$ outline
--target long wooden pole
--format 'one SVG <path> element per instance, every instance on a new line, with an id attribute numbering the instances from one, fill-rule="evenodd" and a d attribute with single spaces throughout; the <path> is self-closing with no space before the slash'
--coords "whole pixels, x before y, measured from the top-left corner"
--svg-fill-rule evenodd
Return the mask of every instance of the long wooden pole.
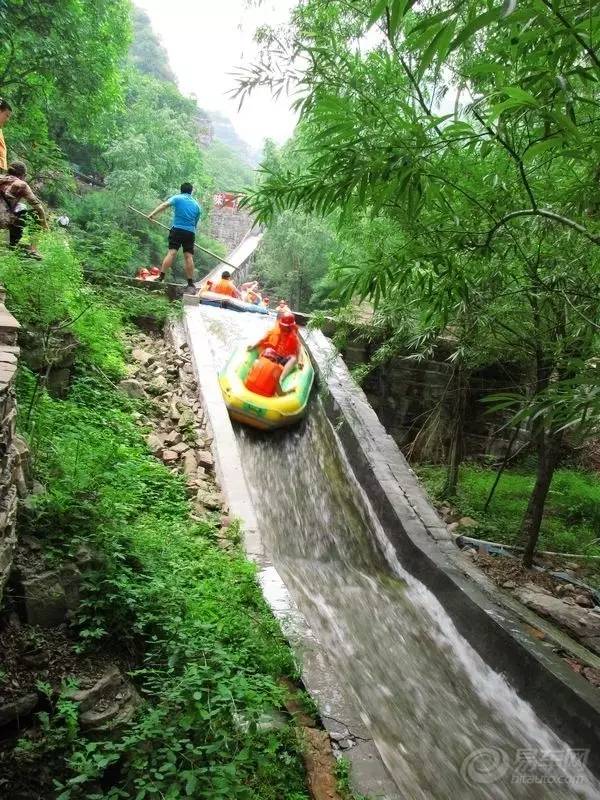
<path id="1" fill-rule="evenodd" d="M 194 244 L 195 249 L 199 250 L 208 254 L 217 259 L 221 263 L 226 264 L 236 270 L 238 267 L 215 253 L 197 244 Z M 148 221 L 153 223 L 169 231 L 169 227 L 150 217 L 134 207 L 129 205 L 128 208 L 132 211 L 143 217 Z"/>

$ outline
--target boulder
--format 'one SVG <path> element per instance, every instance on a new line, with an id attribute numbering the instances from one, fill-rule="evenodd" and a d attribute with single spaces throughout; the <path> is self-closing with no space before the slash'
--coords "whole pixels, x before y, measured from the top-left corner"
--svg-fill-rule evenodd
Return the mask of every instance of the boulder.
<path id="1" fill-rule="evenodd" d="M 184 453 L 190 449 L 189 445 L 184 442 L 180 442 L 176 444 L 171 446 L 170 449 L 171 450 L 180 454 Z"/>
<path id="2" fill-rule="evenodd" d="M 472 528 L 476 527 L 480 524 L 471 517 L 466 516 L 462 517 L 458 520 L 458 526 L 462 528 Z"/>
<path id="3" fill-rule="evenodd" d="M 182 412 L 179 419 L 179 424 L 180 428 L 188 428 L 196 424 L 196 418 L 192 410 L 186 407 Z"/>
<path id="4" fill-rule="evenodd" d="M 200 489 L 197 494 L 196 501 L 197 506 L 199 506 L 201 511 L 202 508 L 210 510 L 220 510 L 222 506 L 222 499 L 218 494 Z"/>
<path id="5" fill-rule="evenodd" d="M 154 355 L 140 348 L 135 348 L 132 352 L 132 358 L 144 366 L 150 364 L 154 359 Z"/>
<path id="6" fill-rule="evenodd" d="M 146 439 L 146 442 L 151 452 L 156 456 L 160 456 L 163 449 L 163 443 L 160 437 L 155 433 L 150 433 Z"/>
<path id="7" fill-rule="evenodd" d="M 180 432 L 176 430 L 172 430 L 164 435 L 163 439 L 164 443 L 170 447 L 173 445 L 177 444 L 182 441 L 182 437 Z"/>
<path id="8" fill-rule="evenodd" d="M 31 714 L 38 704 L 38 695 L 34 693 L 27 693 L 21 697 L 4 704 L 0 706 L 0 727 L 19 720 L 19 718 Z"/>
<path id="9" fill-rule="evenodd" d="M 178 407 L 179 401 L 177 397 L 174 397 L 171 402 L 169 410 L 169 415 L 170 419 L 174 422 L 178 422 L 180 418 L 181 414 Z"/>
<path id="10" fill-rule="evenodd" d="M 574 602 L 578 605 L 582 607 L 591 608 L 595 605 L 592 599 L 589 594 L 579 594 L 574 596 Z"/>
<path id="11" fill-rule="evenodd" d="M 197 465 L 195 453 L 191 450 L 188 449 L 183 456 L 183 467 L 185 475 L 190 478 L 196 478 L 197 474 Z"/>
<path id="12" fill-rule="evenodd" d="M 575 602 L 573 598 L 569 597 L 565 599 L 555 597 L 546 590 L 529 583 L 517 590 L 514 594 L 520 601 L 540 615 L 550 619 L 590 649 L 600 654 L 600 614 L 593 610 L 579 606 Z"/>
<path id="13" fill-rule="evenodd" d="M 77 691 L 71 695 L 71 699 L 79 704 L 79 719 L 82 730 L 110 730 L 123 725 L 132 719 L 141 701 L 134 687 L 121 673 L 117 667 L 111 667 L 104 674 L 90 689 Z"/>
<path id="14" fill-rule="evenodd" d="M 119 388 L 130 397 L 134 399 L 143 399 L 147 396 L 143 386 L 138 380 L 131 378 L 120 381 Z"/>
<path id="15" fill-rule="evenodd" d="M 210 451 L 206 450 L 196 450 L 196 459 L 199 466 L 206 467 L 212 467 L 214 464 L 214 460 L 212 455 Z"/>
<path id="16" fill-rule="evenodd" d="M 168 382 L 164 375 L 159 375 L 152 379 L 149 384 L 149 390 L 155 395 L 160 395 L 167 391 L 168 387 Z"/>
<path id="17" fill-rule="evenodd" d="M 166 464 L 172 464 L 176 462 L 179 458 L 179 454 L 172 450 L 164 450 L 162 454 L 162 461 Z"/>
<path id="18" fill-rule="evenodd" d="M 65 563 L 60 570 L 60 583 L 63 589 L 65 596 L 65 600 L 68 611 L 74 611 L 78 608 L 80 600 L 80 592 L 82 576 L 76 565 L 71 563 Z"/>
<path id="19" fill-rule="evenodd" d="M 64 621 L 68 610 L 67 597 L 58 573 L 54 571 L 48 571 L 38 575 L 34 576 L 23 581 L 23 600 L 26 619 L 29 625 L 37 625 L 43 628 L 50 628 L 58 626 Z"/>

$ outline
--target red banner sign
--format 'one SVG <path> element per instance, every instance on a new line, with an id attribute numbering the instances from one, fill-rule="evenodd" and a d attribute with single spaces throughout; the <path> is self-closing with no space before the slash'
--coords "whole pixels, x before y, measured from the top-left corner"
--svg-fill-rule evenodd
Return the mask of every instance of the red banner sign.
<path id="1" fill-rule="evenodd" d="M 238 205 L 238 195 L 233 193 L 222 192 L 214 195 L 214 202 L 215 208 L 229 208 L 237 211 Z"/>

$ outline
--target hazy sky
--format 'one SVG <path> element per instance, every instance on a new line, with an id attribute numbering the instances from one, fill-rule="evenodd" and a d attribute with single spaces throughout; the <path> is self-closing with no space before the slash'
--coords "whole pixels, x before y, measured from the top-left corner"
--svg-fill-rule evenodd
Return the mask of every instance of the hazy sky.
<path id="1" fill-rule="evenodd" d="M 296 118 L 290 110 L 287 98 L 274 101 L 268 92 L 254 93 L 238 113 L 237 108 L 238 102 L 226 94 L 236 84 L 231 74 L 240 65 L 251 63 L 256 52 L 253 36 L 257 27 L 262 24 L 277 24 L 286 21 L 296 0 L 266 0 L 257 8 L 247 8 L 246 0 L 135 0 L 136 4 L 148 13 L 154 30 L 167 50 L 171 65 L 177 76 L 180 88 L 184 94 L 195 94 L 201 107 L 209 111 L 218 110 L 230 117 L 239 135 L 254 147 L 260 147 L 265 137 L 270 137 L 281 143 L 292 134 Z"/>

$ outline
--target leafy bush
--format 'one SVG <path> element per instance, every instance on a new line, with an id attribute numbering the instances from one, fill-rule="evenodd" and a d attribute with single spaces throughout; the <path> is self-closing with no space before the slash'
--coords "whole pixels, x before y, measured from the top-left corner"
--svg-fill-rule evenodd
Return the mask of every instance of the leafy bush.
<path id="1" fill-rule="evenodd" d="M 216 530 L 210 519 L 196 524 L 190 523 L 184 483 L 150 455 L 132 415 L 137 403 L 88 375 L 77 380 L 67 401 L 57 401 L 44 394 L 36 406 L 32 442 L 36 475 L 48 488 L 22 521 L 23 530 L 36 532 L 57 560 L 74 555 L 83 544 L 96 554 L 95 565 L 84 574 L 83 601 L 73 624 L 80 650 L 102 642 L 140 656 L 140 668 L 133 674 L 146 700 L 143 709 L 119 737 L 91 742 L 67 730 L 63 704 L 44 721 L 44 747 L 22 745 L 18 757 L 31 767 L 37 758 L 59 757 L 67 766 L 56 774 L 56 791 L 59 798 L 195 798 L 266 800 L 304 800 L 304 778 L 293 729 L 261 731 L 257 724 L 261 712 L 282 702 L 277 676 L 295 674 L 295 665 L 255 581 L 255 568 L 240 555 L 225 554 L 214 542 Z M 101 795 L 93 793 L 93 784 L 110 764 L 118 766 L 118 779 Z M 18 382 L 21 407 L 25 408 L 34 383 L 25 371 Z"/>
<path id="2" fill-rule="evenodd" d="M 37 333 L 46 357 L 51 362 L 53 342 L 59 343 L 61 334 L 68 332 L 73 333 L 83 347 L 78 356 L 114 376 L 120 376 L 124 369 L 124 349 L 121 339 L 122 313 L 104 300 L 101 293 L 84 284 L 82 268 L 67 237 L 60 234 L 48 234 L 41 238 L 40 247 L 44 260 L 39 262 L 28 259 L 15 252 L 7 253 L 0 261 L 0 280 L 9 292 L 11 310 L 25 329 L 32 333 Z"/>
<path id="3" fill-rule="evenodd" d="M 556 471 L 550 490 L 541 530 L 540 545 L 542 549 L 560 552 L 586 553 L 600 556 L 600 478 L 574 469 L 561 469 Z M 510 544 L 515 544 L 523 515 L 534 483 L 534 472 L 508 471 L 502 476 L 487 514 L 483 514 L 482 510 L 495 476 L 492 470 L 474 466 L 466 466 L 461 469 L 461 479 L 455 504 L 462 514 L 471 516 L 479 522 L 476 535 Z M 441 491 L 445 477 L 445 468 L 436 466 L 422 465 L 417 469 L 428 490 L 434 497 Z"/>

